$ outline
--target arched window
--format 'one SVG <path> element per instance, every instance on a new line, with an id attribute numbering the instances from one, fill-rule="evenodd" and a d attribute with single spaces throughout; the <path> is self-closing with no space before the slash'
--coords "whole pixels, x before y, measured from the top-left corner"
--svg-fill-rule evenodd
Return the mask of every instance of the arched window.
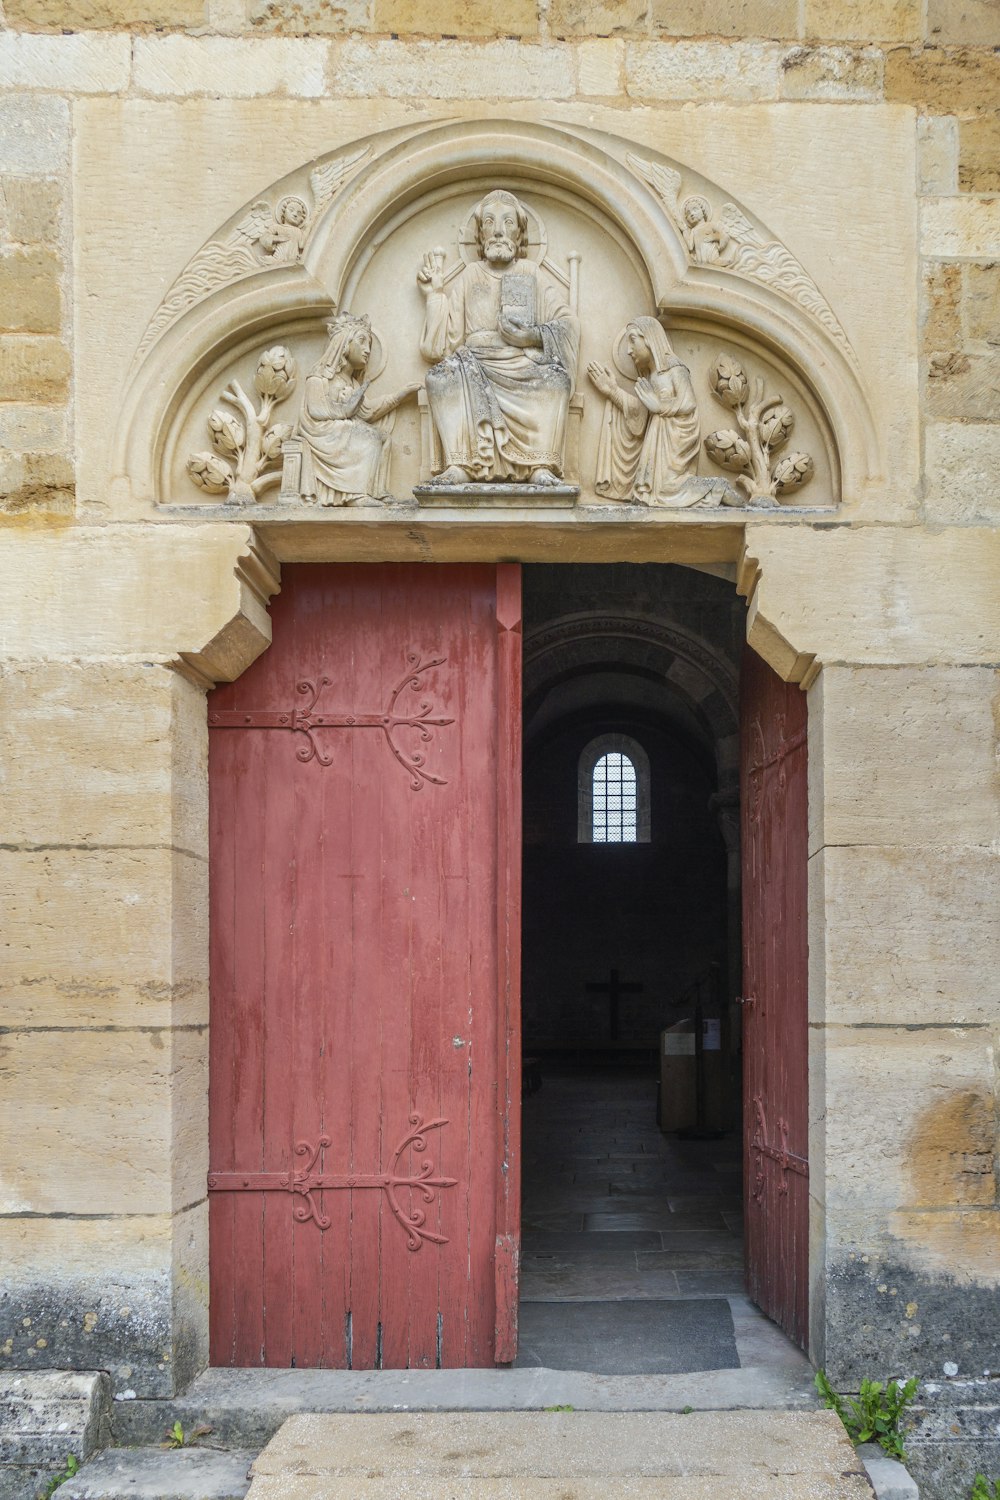
<path id="1" fill-rule="evenodd" d="M 578 775 L 578 843 L 644 843 L 650 840 L 649 762 L 645 751 L 633 738 L 619 734 L 607 734 L 592 740 L 581 753 Z"/>

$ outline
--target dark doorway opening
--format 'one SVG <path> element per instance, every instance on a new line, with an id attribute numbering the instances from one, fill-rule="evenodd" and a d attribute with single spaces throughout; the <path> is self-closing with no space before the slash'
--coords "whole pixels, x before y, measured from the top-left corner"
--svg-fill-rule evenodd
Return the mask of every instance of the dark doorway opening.
<path id="1" fill-rule="evenodd" d="M 669 1373 L 738 1365 L 730 1298 L 743 1299 L 742 1164 L 739 1033 L 738 683 L 745 614 L 729 578 L 668 565 L 525 566 L 523 1041 L 525 1053 L 520 1362 L 616 1373 Z"/>

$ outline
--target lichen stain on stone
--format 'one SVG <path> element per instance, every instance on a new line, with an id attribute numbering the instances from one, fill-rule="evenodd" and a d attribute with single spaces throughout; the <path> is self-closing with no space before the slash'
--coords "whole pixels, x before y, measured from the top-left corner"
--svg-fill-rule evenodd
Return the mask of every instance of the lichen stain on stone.
<path id="1" fill-rule="evenodd" d="M 991 1207 L 997 1202 L 994 1163 L 997 1125 L 994 1099 L 989 1095 L 971 1090 L 961 1090 L 939 1101 L 919 1115 L 911 1134 L 909 1157 L 914 1194 L 913 1205 L 924 1207 Z"/>

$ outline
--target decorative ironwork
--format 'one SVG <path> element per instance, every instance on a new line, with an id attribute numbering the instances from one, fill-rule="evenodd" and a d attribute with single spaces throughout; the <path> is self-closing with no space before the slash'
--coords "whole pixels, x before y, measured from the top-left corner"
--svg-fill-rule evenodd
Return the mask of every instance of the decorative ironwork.
<path id="1" fill-rule="evenodd" d="M 395 734 L 402 729 L 414 729 L 425 744 L 433 739 L 432 729 L 453 724 L 454 718 L 432 715 L 433 704 L 424 698 L 413 713 L 398 712 L 399 699 L 407 688 L 419 693 L 423 675 L 448 661 L 445 656 L 437 656 L 422 662 L 417 652 L 406 654 L 407 672 L 392 689 L 387 705 L 381 713 L 347 713 L 316 711 L 316 704 L 324 689 L 331 686 L 332 679 L 324 675 L 316 681 L 304 679 L 296 683 L 296 692 L 309 699 L 303 708 L 296 706 L 287 711 L 265 711 L 214 710 L 208 715 L 211 728 L 254 728 L 287 730 L 305 735 L 306 742 L 296 750 L 296 758 L 305 764 L 315 759 L 324 767 L 332 763 L 332 755 L 314 738 L 314 732 L 321 728 L 372 729 L 381 732 L 392 755 L 409 776 L 411 789 L 418 791 L 426 781 L 443 787 L 447 780 L 426 770 L 426 756 L 418 750 L 408 751 L 396 741 Z"/>
<path id="2" fill-rule="evenodd" d="M 436 1175 L 433 1160 L 422 1161 L 416 1174 L 405 1175 L 400 1170 L 400 1160 L 409 1147 L 417 1154 L 427 1151 L 427 1134 L 448 1124 L 446 1117 L 424 1121 L 416 1112 L 409 1116 L 410 1129 L 394 1151 L 387 1171 L 374 1174 L 352 1173 L 331 1173 L 316 1170 L 322 1152 L 332 1147 L 331 1137 L 325 1134 L 319 1136 L 315 1145 L 303 1140 L 295 1144 L 294 1153 L 303 1163 L 289 1172 L 211 1172 L 208 1177 L 208 1192 L 287 1192 L 299 1195 L 304 1201 L 293 1206 L 293 1216 L 299 1223 L 314 1222 L 322 1232 L 331 1227 L 331 1217 L 324 1212 L 322 1201 L 315 1196 L 329 1190 L 359 1190 L 376 1189 L 384 1192 L 392 1214 L 406 1234 L 408 1249 L 417 1252 L 425 1241 L 441 1245 L 448 1243 L 448 1238 L 427 1228 L 425 1209 L 411 1204 L 409 1211 L 400 1203 L 399 1192 L 407 1189 L 418 1194 L 428 1206 L 435 1202 L 435 1190 L 455 1186 L 457 1179 Z"/>
<path id="3" fill-rule="evenodd" d="M 750 1149 L 757 1154 L 753 1195 L 757 1202 L 762 1200 L 765 1184 L 764 1157 L 774 1161 L 781 1170 L 781 1178 L 778 1184 L 778 1193 L 784 1196 L 788 1191 L 788 1172 L 792 1171 L 806 1178 L 809 1174 L 808 1159 L 788 1150 L 789 1125 L 783 1117 L 779 1117 L 776 1122 L 780 1145 L 772 1145 L 768 1139 L 768 1127 L 762 1095 L 755 1095 L 754 1102 L 756 1125 Z"/>

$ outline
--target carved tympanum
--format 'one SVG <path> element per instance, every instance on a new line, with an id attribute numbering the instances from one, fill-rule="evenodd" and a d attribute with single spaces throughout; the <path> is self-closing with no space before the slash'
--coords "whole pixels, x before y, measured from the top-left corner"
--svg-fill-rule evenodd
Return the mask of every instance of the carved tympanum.
<path id="1" fill-rule="evenodd" d="M 790 452 L 771 464 L 772 453 L 786 444 L 794 425 L 794 415 L 779 395 L 765 399 L 765 385 L 762 377 L 755 377 L 751 385 L 741 364 L 732 356 L 720 353 L 709 371 L 709 382 L 714 397 L 734 412 L 739 430 L 719 430 L 705 437 L 704 449 L 712 461 L 738 475 L 736 482 L 749 504 L 765 505 L 808 482 L 814 472 L 814 460 L 805 452 Z"/>
<path id="2" fill-rule="evenodd" d="M 214 450 L 192 454 L 187 461 L 187 472 L 196 485 L 211 494 L 226 494 L 229 502 L 240 503 L 257 500 L 263 490 L 279 481 L 282 444 L 292 431 L 291 425 L 284 423 L 269 425 L 273 408 L 292 394 L 297 378 L 297 364 L 286 347 L 276 346 L 262 353 L 258 363 L 254 383 L 261 402 L 258 409 L 240 383 L 234 379 L 221 394 L 221 399 L 235 409 L 231 412 L 220 406 L 212 411 L 207 422 Z"/>
<path id="3" fill-rule="evenodd" d="M 384 497 L 388 493 L 391 431 L 395 409 L 419 390 L 416 384 L 369 402 L 367 392 L 380 370 L 371 370 L 375 337 L 368 319 L 343 311 L 326 325 L 329 337 L 324 353 L 306 379 L 302 408 L 295 436 L 287 446 L 286 470 L 282 487 L 282 499 L 301 499 L 324 506 L 355 504 Z"/>
<path id="4" fill-rule="evenodd" d="M 498 189 L 489 191 L 474 211 L 479 257 L 452 277 L 446 275 L 444 250 L 429 251 L 416 275 L 425 297 L 425 315 L 419 348 L 431 366 L 426 379 L 427 399 L 444 461 L 435 483 L 446 486 L 493 481 L 525 481 L 535 486 L 558 486 L 563 474 L 567 417 L 575 379 L 579 334 L 578 322 L 556 286 L 542 278 L 538 264 L 525 257 L 528 215 L 514 194 Z"/>
<path id="5" fill-rule="evenodd" d="M 616 342 L 616 363 L 635 379 L 632 391 L 625 391 L 608 368 L 592 362 L 588 368 L 589 378 L 606 399 L 598 453 L 595 487 L 599 495 L 651 505 L 693 506 L 702 498 L 684 483 L 696 468 L 700 445 L 700 425 L 696 399 L 689 370 L 674 353 L 667 334 L 656 317 L 644 316 L 631 320 Z"/>

